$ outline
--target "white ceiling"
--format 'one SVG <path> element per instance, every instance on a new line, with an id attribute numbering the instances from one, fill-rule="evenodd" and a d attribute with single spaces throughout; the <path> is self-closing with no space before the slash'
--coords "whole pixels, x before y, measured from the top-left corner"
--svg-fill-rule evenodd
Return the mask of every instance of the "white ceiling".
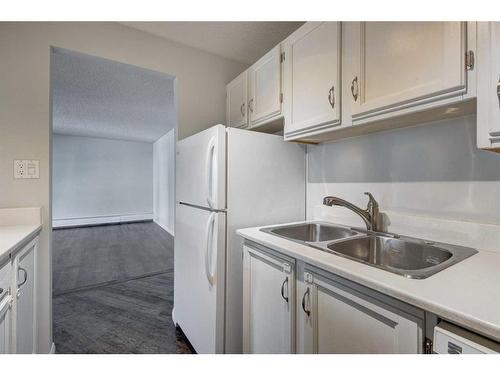
<path id="1" fill-rule="evenodd" d="M 52 67 L 53 132 L 63 134 L 151 142 L 155 141 L 175 126 L 174 83 L 173 78 L 165 74 L 97 57 L 58 48 L 54 49 Z"/>
<path id="2" fill-rule="evenodd" d="M 304 22 L 123 22 L 124 25 L 144 31 L 217 55 L 246 64 L 251 64 L 284 39 L 300 26 Z"/>

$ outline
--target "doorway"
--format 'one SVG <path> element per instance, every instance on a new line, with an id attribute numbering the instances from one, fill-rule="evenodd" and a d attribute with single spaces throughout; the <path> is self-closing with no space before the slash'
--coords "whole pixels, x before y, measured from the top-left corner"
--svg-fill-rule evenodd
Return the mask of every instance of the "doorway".
<path id="1" fill-rule="evenodd" d="M 162 73 L 61 48 L 51 48 L 52 150 L 52 235 L 53 334 L 57 353 L 190 353 L 181 333 L 176 330 L 171 318 L 173 299 L 173 260 L 176 115 L 175 104 L 175 77 Z"/>

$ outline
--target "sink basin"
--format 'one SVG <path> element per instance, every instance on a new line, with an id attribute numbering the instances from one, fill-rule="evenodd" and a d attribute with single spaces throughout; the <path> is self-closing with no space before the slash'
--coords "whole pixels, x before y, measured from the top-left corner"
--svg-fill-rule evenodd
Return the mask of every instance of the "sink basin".
<path id="1" fill-rule="evenodd" d="M 315 242 L 330 241 L 348 238 L 359 234 L 359 233 L 349 228 L 343 227 L 320 223 L 303 223 L 301 224 L 297 224 L 271 228 L 263 228 L 262 231 L 292 240 L 303 242 Z"/>
<path id="2" fill-rule="evenodd" d="M 477 251 L 471 248 L 423 240 L 389 233 L 368 231 L 319 222 L 311 222 L 273 227 L 261 228 L 261 231 L 307 245 L 311 247 L 410 278 L 424 279 L 477 253 Z"/>
<path id="3" fill-rule="evenodd" d="M 320 244 L 319 248 L 363 263 L 411 278 L 424 279 L 478 252 L 473 249 L 445 244 L 438 244 L 408 237 L 402 238 L 393 238 L 380 235 L 370 235 L 332 243 L 324 245 Z"/>

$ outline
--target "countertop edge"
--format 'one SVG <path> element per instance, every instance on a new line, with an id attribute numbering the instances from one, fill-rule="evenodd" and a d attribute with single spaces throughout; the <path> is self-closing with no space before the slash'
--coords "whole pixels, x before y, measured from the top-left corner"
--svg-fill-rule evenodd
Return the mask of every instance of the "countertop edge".
<path id="1" fill-rule="evenodd" d="M 251 230 L 259 230 L 260 227 L 253 228 L 237 229 L 237 234 L 243 238 L 270 248 L 279 252 L 310 264 L 326 271 L 348 279 L 359 284 L 377 291 L 437 315 L 453 323 L 461 325 L 466 328 L 497 341 L 500 342 L 500 327 L 477 319 L 472 316 L 451 311 L 437 304 L 421 299 L 414 295 L 410 294 L 406 294 L 399 291 L 388 288 L 378 282 L 364 278 L 358 274 L 350 272 L 341 268 L 336 268 L 322 262 L 283 247 L 270 241 L 255 236 L 248 232 Z M 296 244 L 298 243 L 281 238 L 281 240 Z M 300 246 L 308 247 L 307 245 L 297 244 Z"/>
<path id="2" fill-rule="evenodd" d="M 3 266 L 8 260 L 14 256 L 26 245 L 37 236 L 41 232 L 43 225 L 39 224 L 31 231 L 25 236 L 20 240 L 12 245 L 11 247 L 4 251 L 0 258 L 0 266 Z"/>

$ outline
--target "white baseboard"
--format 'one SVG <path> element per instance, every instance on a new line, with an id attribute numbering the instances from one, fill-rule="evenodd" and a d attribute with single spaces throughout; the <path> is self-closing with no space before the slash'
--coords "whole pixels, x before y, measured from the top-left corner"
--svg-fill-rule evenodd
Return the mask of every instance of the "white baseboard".
<path id="1" fill-rule="evenodd" d="M 77 226 L 93 225 L 104 224 L 121 223 L 153 219 L 153 213 L 148 213 L 146 214 L 118 215 L 91 217 L 78 218 L 58 219 L 53 219 L 52 224 L 53 228 L 59 228 Z"/>
<path id="2" fill-rule="evenodd" d="M 158 221 L 153 218 L 153 221 L 166 231 L 171 235 L 174 236 L 173 229 L 168 227 L 159 221 Z"/>
<path id="3" fill-rule="evenodd" d="M 52 342 L 50 350 L 48 354 L 55 354 L 56 350 L 55 344 L 56 343 Z"/>

